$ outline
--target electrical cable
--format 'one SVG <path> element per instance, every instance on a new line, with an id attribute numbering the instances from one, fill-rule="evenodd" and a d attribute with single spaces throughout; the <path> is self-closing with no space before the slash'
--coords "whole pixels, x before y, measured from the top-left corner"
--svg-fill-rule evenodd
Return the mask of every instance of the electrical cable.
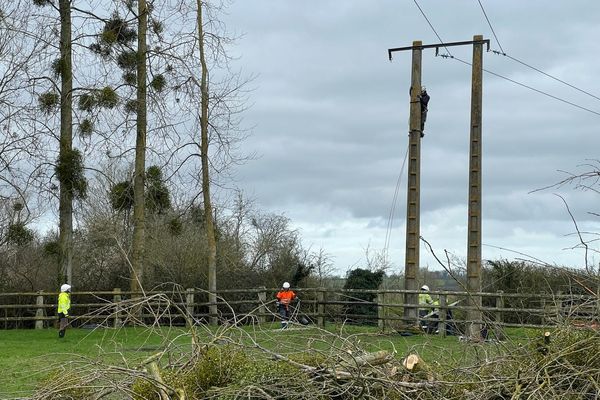
<path id="1" fill-rule="evenodd" d="M 580 109 L 596 115 L 600 116 L 600 112 L 595 111 L 585 107 L 551 94 L 535 88 L 502 75 L 487 69 L 483 68 L 483 71 L 490 74 L 508 81 L 515 84 L 531 90 L 556 100 Z M 471 63 L 456 57 L 450 57 L 467 65 L 472 66 Z"/>
<path id="2" fill-rule="evenodd" d="M 569 87 L 587 95 L 597 100 L 600 100 L 600 97 L 597 96 L 587 91 L 565 81 L 552 75 L 521 60 L 506 53 L 501 45 L 497 36 L 494 29 L 481 1 L 482 0 L 477 0 L 483 13 L 486 20 L 499 47 L 501 51 L 497 51 L 493 50 L 492 53 L 504 56 L 524 66 L 544 75 L 545 76 L 557 81 Z"/>
<path id="3" fill-rule="evenodd" d="M 443 44 L 444 42 L 431 23 L 425 13 L 420 6 L 416 0 L 413 0 L 415 4 L 418 8 L 425 19 L 435 34 L 440 42 L 441 43 Z M 445 45 L 444 48 L 449 55 L 452 56 L 452 55 Z"/>
<path id="4" fill-rule="evenodd" d="M 538 72 L 548 77 L 561 83 L 578 91 L 598 100 L 600 100 L 600 97 L 593 94 L 585 90 L 573 85 L 550 74 L 549 74 L 510 55 L 505 53 L 501 54 L 502 55 L 522 65 Z M 496 51 L 494 54 L 498 54 Z"/>
<path id="5" fill-rule="evenodd" d="M 483 71 L 490 74 L 541 94 L 564 103 L 596 115 L 600 116 L 600 112 L 595 111 L 559 97 L 548 93 L 512 79 L 487 69 L 483 68 Z M 417 0 L 413 0 L 413 1 L 437 37 L 443 46 L 443 41 L 433 26 L 423 10 L 418 3 Z M 461 62 L 467 65 L 471 66 L 472 64 L 452 55 L 446 48 L 448 55 L 441 55 L 442 58 L 450 58 Z M 596 96 L 590 94 L 569 84 L 568 85 L 596 98 Z M 503 53 L 506 56 L 517 61 L 518 60 Z M 559 79 L 547 74 L 549 76 L 560 81 Z M 530 67 L 532 67 L 524 63 L 522 64 Z M 538 70 L 539 73 L 544 71 Z"/>
<path id="6" fill-rule="evenodd" d="M 477 0 L 486 19 L 496 41 L 497 42 L 499 47 L 502 52 L 503 53 L 504 53 L 504 49 L 502 47 L 490 21 L 484 8 L 480 0 Z"/>
<path id="7" fill-rule="evenodd" d="M 397 203 L 398 195 L 402 177 L 404 174 L 404 170 L 409 150 L 409 145 L 407 147 L 402 165 L 401 170 L 398 177 L 390 211 L 387 224 L 383 250 L 385 259 L 387 262 L 388 255 L 388 251 L 391 238 L 391 232 L 393 224 L 394 215 Z"/>

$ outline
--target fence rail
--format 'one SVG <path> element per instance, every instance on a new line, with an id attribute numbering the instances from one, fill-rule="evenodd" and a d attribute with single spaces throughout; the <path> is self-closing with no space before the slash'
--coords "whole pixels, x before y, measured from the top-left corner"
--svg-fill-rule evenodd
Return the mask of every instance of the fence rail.
<path id="1" fill-rule="evenodd" d="M 443 335 L 463 331 L 464 324 L 474 322 L 483 326 L 530 327 L 554 326 L 566 319 L 582 324 L 597 324 L 600 320 L 600 301 L 597 297 L 574 294 L 531 294 L 492 292 L 470 293 L 466 292 L 432 291 L 431 295 L 439 301 L 438 305 L 403 304 L 404 294 L 415 294 L 420 292 L 405 290 L 347 290 L 324 288 L 297 289 L 300 300 L 296 312 L 320 326 L 333 322 L 350 322 L 378 324 L 381 329 L 395 328 L 399 326 L 418 325 L 430 329 Z M 246 321 L 249 317 L 261 323 L 278 319 L 274 306 L 274 296 L 278 289 L 257 288 L 218 291 L 217 315 L 209 314 L 208 291 L 195 289 L 143 292 L 123 291 L 117 288 L 112 291 L 76 292 L 72 294 L 72 314 L 76 316 L 74 324 L 98 324 L 106 326 L 117 326 L 134 321 L 126 319 L 125 310 L 141 298 L 146 299 L 137 316 L 142 319 L 160 319 L 162 323 L 173 324 L 206 323 L 214 316 L 222 320 Z M 0 328 L 31 328 L 42 329 L 55 321 L 57 293 L 39 292 L 0 293 Z M 422 316 L 417 320 L 404 318 L 404 308 L 417 308 Z M 466 317 L 469 310 L 481 310 L 482 321 L 468 321 Z M 482 299 L 480 308 L 466 305 L 468 297 L 477 297 Z"/>

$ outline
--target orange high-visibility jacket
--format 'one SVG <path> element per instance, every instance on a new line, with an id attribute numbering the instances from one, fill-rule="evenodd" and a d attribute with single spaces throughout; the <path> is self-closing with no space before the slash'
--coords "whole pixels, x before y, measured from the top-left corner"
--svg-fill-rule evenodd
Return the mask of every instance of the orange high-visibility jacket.
<path id="1" fill-rule="evenodd" d="M 296 298 L 296 293 L 291 290 L 283 290 L 278 292 L 276 296 L 277 300 L 287 308 L 290 303 Z"/>

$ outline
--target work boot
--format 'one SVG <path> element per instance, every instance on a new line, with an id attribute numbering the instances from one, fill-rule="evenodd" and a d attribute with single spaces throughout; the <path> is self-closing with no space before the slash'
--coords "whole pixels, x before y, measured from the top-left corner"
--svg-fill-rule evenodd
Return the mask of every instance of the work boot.
<path id="1" fill-rule="evenodd" d="M 63 338 L 65 335 L 65 330 L 59 330 L 59 338 Z"/>

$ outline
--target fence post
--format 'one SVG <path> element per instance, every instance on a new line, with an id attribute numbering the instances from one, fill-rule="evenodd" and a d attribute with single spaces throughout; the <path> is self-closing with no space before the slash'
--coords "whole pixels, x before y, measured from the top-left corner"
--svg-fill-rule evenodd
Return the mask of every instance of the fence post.
<path id="1" fill-rule="evenodd" d="M 320 287 L 317 292 L 317 326 L 322 329 L 325 325 L 325 321 L 324 317 L 325 309 L 324 298 L 325 288 L 321 287 Z"/>
<path id="2" fill-rule="evenodd" d="M 190 321 L 194 321 L 194 289 L 192 288 L 187 288 L 186 291 L 186 311 L 187 315 L 186 320 L 186 325 L 189 329 L 190 325 Z"/>
<path id="3" fill-rule="evenodd" d="M 549 303 L 545 298 L 541 298 L 539 306 L 542 311 L 541 316 L 541 325 L 544 326 L 548 325 L 549 318 L 548 317 L 550 314 L 550 310 L 551 308 Z"/>
<path id="4" fill-rule="evenodd" d="M 501 290 L 497 290 L 498 295 L 496 298 L 496 308 L 499 309 L 503 309 L 504 307 L 504 300 L 503 293 L 505 293 Z M 503 316 L 502 318 L 503 312 L 501 311 L 496 311 L 495 316 L 496 322 L 498 325 L 502 324 L 503 320 Z"/>
<path id="5" fill-rule="evenodd" d="M 563 300 L 561 299 L 562 293 L 563 292 L 559 290 L 560 291 L 557 291 L 555 297 L 554 304 L 556 311 L 556 317 L 557 317 L 559 321 L 565 318 L 565 312 L 563 304 Z M 568 311 L 566 316 L 570 315 L 570 310 Z"/>
<path id="6" fill-rule="evenodd" d="M 383 292 L 378 290 L 377 294 L 378 312 L 378 326 L 380 330 L 385 331 L 386 326 L 385 315 L 385 292 Z"/>
<path id="7" fill-rule="evenodd" d="M 44 304 L 44 300 L 43 291 L 38 291 L 38 294 L 36 300 L 36 305 L 38 306 L 36 310 L 36 316 L 35 329 L 43 329 L 44 325 L 43 317 L 44 315 L 44 308 L 42 307 Z"/>
<path id="8" fill-rule="evenodd" d="M 122 302 L 121 289 L 119 288 L 114 288 L 113 291 L 113 303 L 115 307 L 114 316 L 114 327 L 117 328 L 121 326 L 122 325 L 121 316 L 121 300 Z"/>
<path id="9" fill-rule="evenodd" d="M 262 290 L 258 292 L 259 307 L 258 308 L 258 320 L 260 324 L 262 324 L 266 323 L 266 305 L 265 307 L 267 297 L 266 292 L 266 287 L 263 286 L 259 289 Z"/>
<path id="10" fill-rule="evenodd" d="M 439 335 L 442 337 L 446 337 L 446 329 L 447 311 L 446 307 L 447 303 L 447 298 L 445 294 L 440 294 L 439 297 L 439 309 L 438 314 L 440 322 L 439 321 L 438 327 Z"/>
<path id="11" fill-rule="evenodd" d="M 554 301 L 546 301 L 544 298 L 544 304 L 543 325 L 552 325 L 552 319 L 555 315 L 555 306 Z"/>

